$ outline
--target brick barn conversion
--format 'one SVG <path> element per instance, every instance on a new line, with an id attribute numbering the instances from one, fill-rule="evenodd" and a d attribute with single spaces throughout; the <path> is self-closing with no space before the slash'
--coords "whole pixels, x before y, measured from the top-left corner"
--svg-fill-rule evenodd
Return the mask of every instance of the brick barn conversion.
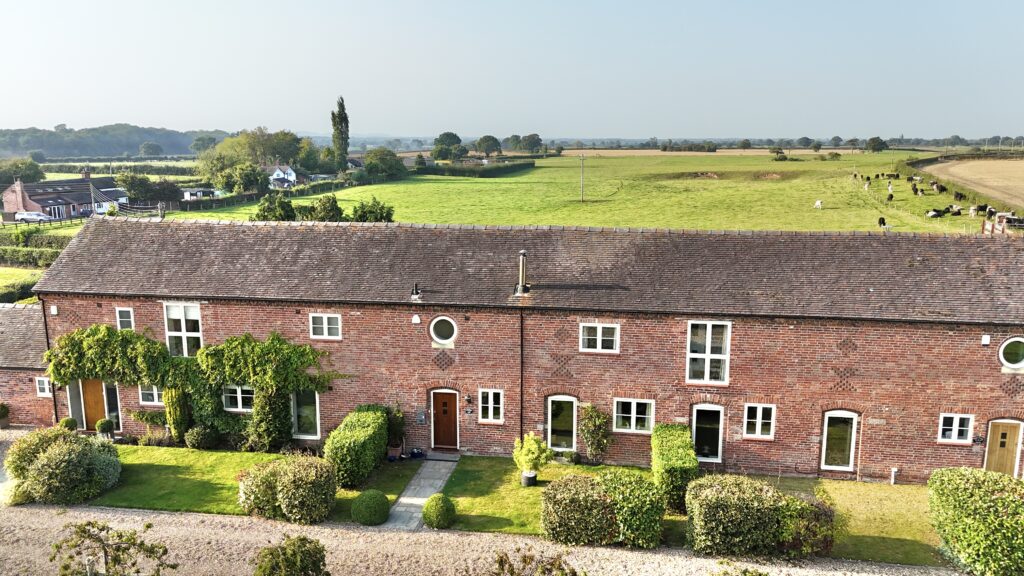
<path id="1" fill-rule="evenodd" d="M 614 415 L 609 462 L 645 465 L 649 460 L 649 435 L 655 421 L 691 424 L 698 453 L 707 468 L 746 472 L 921 482 L 937 467 L 966 465 L 1021 475 L 1024 402 L 1024 239 L 1013 237 L 751 232 L 701 232 L 591 228 L 170 221 L 93 217 L 36 286 L 41 306 L 0 308 L 0 400 L 11 403 L 14 424 L 48 424 L 71 413 L 86 428 L 108 415 L 124 433 L 144 430 L 127 413 L 161 405 L 161 392 L 131 384 L 88 380 L 55 387 L 45 378 L 39 357 L 61 335 L 99 322 L 143 332 L 181 356 L 247 331 L 261 339 L 274 332 L 325 351 L 324 367 L 348 375 L 323 392 L 294 398 L 295 437 L 321 441 L 357 403 L 400 404 L 409 419 L 407 447 L 508 455 L 516 436 L 536 430 L 557 450 L 582 450 L 576 424 L 582 403 L 590 403 Z M 224 408 L 242 413 L 251 408 L 252 391 L 241 384 L 224 389 Z"/>

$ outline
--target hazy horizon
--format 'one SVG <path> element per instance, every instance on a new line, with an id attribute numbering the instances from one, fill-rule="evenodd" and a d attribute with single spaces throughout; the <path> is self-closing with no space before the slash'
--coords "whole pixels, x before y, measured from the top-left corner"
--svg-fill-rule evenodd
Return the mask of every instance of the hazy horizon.
<path id="1" fill-rule="evenodd" d="M 345 96 L 354 135 L 424 136 L 450 130 L 469 135 L 539 132 L 544 138 L 749 138 L 866 136 L 938 138 L 955 134 L 968 138 L 1024 134 L 1024 108 L 1017 103 L 1024 89 L 1020 65 L 1019 23 L 1024 20 L 1024 5 L 1007 1 L 971 2 L 760 3 L 749 0 L 720 3 L 521 2 L 513 6 L 448 2 L 353 3 L 306 0 L 287 5 L 258 1 L 148 3 L 107 0 L 86 3 L 58 0 L 5 6 L 8 44 L 24 54 L 7 62 L 8 85 L 0 111 L 0 128 L 71 126 L 81 128 L 120 122 L 180 130 L 219 129 L 231 131 L 258 126 L 328 135 L 329 114 L 338 95 Z"/>

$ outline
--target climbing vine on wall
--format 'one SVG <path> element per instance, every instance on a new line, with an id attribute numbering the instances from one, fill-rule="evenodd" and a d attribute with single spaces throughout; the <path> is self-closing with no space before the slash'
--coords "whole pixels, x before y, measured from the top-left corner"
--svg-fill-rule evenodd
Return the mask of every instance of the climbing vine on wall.
<path id="1" fill-rule="evenodd" d="M 164 345 L 134 331 L 118 330 L 108 325 L 94 325 L 87 328 L 74 331 L 57 338 L 56 346 L 47 351 L 44 356 L 49 365 L 48 373 L 53 381 L 62 385 L 82 379 L 100 379 L 111 382 L 127 382 L 143 385 L 162 385 L 171 358 Z"/>

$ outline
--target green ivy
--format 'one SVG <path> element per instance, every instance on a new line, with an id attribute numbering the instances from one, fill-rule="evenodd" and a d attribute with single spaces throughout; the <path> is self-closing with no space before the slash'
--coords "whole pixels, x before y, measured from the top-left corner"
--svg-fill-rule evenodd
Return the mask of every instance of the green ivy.
<path id="1" fill-rule="evenodd" d="M 47 371 L 52 380 L 62 385 L 82 379 L 100 379 L 110 382 L 126 382 L 146 386 L 162 386 L 169 363 L 170 357 L 165 346 L 139 333 L 128 330 L 118 330 L 108 325 L 97 324 L 84 329 L 75 330 L 58 338 L 56 345 L 45 353 L 44 358 L 49 366 Z"/>

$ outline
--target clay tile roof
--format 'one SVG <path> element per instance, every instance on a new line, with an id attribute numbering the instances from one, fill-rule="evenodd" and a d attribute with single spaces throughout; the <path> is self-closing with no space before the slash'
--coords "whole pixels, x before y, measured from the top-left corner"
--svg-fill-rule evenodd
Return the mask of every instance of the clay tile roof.
<path id="1" fill-rule="evenodd" d="M 407 303 L 412 285 L 418 282 L 426 304 L 482 306 L 529 306 L 538 308 L 707 315 L 839 318 L 1024 325 L 1024 239 L 1018 237 L 882 234 L 633 230 L 548 226 L 424 226 L 404 224 L 296 225 L 292 223 L 261 224 L 93 217 L 35 287 L 40 293 L 79 293 L 174 298 L 383 303 Z M 512 295 L 517 279 L 518 251 L 528 250 L 530 297 L 521 302 Z"/>
<path id="2" fill-rule="evenodd" d="M 42 357 L 46 349 L 46 345 L 42 311 L 40 305 L 26 305 L 0 304 L 0 368 L 45 369 Z"/>

